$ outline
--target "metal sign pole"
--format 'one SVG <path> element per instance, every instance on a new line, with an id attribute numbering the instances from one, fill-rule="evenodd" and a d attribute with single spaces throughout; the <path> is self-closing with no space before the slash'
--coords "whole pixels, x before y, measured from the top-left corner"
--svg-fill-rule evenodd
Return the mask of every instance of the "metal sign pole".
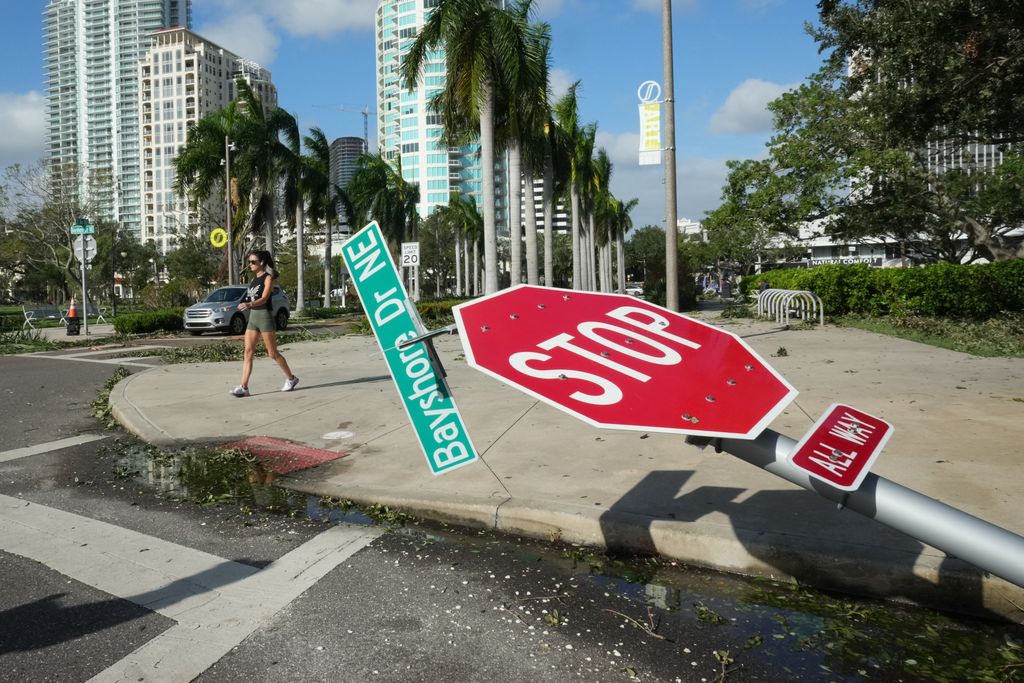
<path id="1" fill-rule="evenodd" d="M 86 275 L 86 265 L 90 235 L 88 234 L 82 234 L 82 252 L 80 255 L 82 282 L 82 306 L 84 334 L 89 336 L 88 317 L 88 305 Z"/>
<path id="2" fill-rule="evenodd" d="M 941 550 L 1019 586 L 1024 587 L 1024 538 L 1009 531 L 869 472 L 857 491 L 847 493 L 817 480 L 788 462 L 787 456 L 797 444 L 795 440 L 771 430 L 766 430 L 753 440 L 686 437 L 687 443 L 698 446 L 710 445 L 826 498 Z"/>

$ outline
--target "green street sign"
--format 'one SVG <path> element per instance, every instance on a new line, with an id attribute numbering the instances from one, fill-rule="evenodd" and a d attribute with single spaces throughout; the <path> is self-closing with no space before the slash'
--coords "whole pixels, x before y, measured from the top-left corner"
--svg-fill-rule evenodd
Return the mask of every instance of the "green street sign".
<path id="1" fill-rule="evenodd" d="M 70 227 L 71 234 L 75 235 L 94 234 L 94 226 L 80 220 Z"/>
<path id="2" fill-rule="evenodd" d="M 342 245 L 342 255 L 410 420 L 433 474 L 439 475 L 475 461 L 478 457 L 454 400 L 443 377 L 439 377 L 432 364 L 425 342 L 418 342 L 400 349 L 396 346 L 425 332 L 414 305 L 407 294 L 384 238 L 376 222 L 371 222 Z"/>

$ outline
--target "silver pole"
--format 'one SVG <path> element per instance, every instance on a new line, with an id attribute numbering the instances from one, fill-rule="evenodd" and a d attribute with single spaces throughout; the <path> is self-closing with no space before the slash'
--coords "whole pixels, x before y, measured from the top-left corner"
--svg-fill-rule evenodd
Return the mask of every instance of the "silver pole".
<path id="1" fill-rule="evenodd" d="M 755 440 L 688 438 L 687 442 L 696 445 L 711 445 L 832 501 L 941 550 L 949 555 L 963 560 L 1019 586 L 1024 587 L 1024 538 L 1009 531 L 917 492 L 871 473 L 867 475 L 858 490 L 848 493 L 821 482 L 788 462 L 787 456 L 796 445 L 796 441 L 771 430 L 766 430 Z"/>
<path id="2" fill-rule="evenodd" d="M 663 0 L 663 50 L 665 121 L 665 149 L 664 166 L 666 201 L 666 308 L 679 312 L 678 265 L 678 243 L 676 179 L 675 110 L 672 19 L 672 0 Z"/>
<path id="3" fill-rule="evenodd" d="M 88 317 L 88 307 L 86 273 L 86 265 L 90 235 L 82 234 L 82 243 L 83 249 L 80 255 L 82 282 L 82 305 L 84 334 L 89 336 Z"/>
<path id="4" fill-rule="evenodd" d="M 233 248 L 233 229 L 231 213 L 230 156 L 230 142 L 229 137 L 225 134 L 225 171 L 226 175 L 225 198 L 226 207 L 225 224 L 225 229 L 227 233 L 228 267 L 228 284 L 232 285 L 236 284 L 236 279 Z"/>

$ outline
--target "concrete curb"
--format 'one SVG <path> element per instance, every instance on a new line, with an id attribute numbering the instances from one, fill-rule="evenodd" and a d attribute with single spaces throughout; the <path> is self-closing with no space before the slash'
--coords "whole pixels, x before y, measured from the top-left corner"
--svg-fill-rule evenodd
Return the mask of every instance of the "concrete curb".
<path id="1" fill-rule="evenodd" d="M 479 528 L 546 541 L 576 544 L 614 552 L 657 555 L 682 563 L 747 576 L 758 576 L 856 595 L 894 600 L 990 618 L 1002 618 L 1024 624 L 1024 590 L 929 548 L 920 554 L 864 547 L 864 553 L 842 557 L 814 546 L 814 540 L 796 535 L 744 530 L 706 522 L 685 523 L 616 510 L 597 510 L 583 506 L 553 505 L 548 501 L 507 498 L 503 500 L 464 499 L 457 502 L 432 496 L 397 495 L 391 490 L 362 487 L 328 486 L 283 476 L 276 483 L 292 491 L 349 500 L 358 505 L 388 505 L 428 521 Z M 913 571 L 898 571 L 911 566 Z"/>

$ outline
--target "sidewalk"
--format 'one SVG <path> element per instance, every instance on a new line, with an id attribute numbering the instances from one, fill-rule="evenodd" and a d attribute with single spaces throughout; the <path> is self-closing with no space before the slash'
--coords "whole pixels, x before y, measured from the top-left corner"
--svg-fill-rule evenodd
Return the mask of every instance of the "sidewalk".
<path id="1" fill-rule="evenodd" d="M 193 441 L 222 443 L 250 436 L 272 436 L 346 454 L 343 458 L 277 480 L 298 491 L 400 507 L 422 517 L 567 542 L 659 553 L 673 559 L 734 572 L 796 580 L 816 586 L 999 614 L 1024 622 L 1024 591 L 854 512 L 839 510 L 823 499 L 729 455 L 690 447 L 680 436 L 596 429 L 467 367 L 457 337 L 438 337 L 435 346 L 482 461 L 441 476 L 431 476 L 374 339 L 351 336 L 283 347 L 291 367 L 302 381 L 295 393 L 281 394 L 281 372 L 268 359 L 257 359 L 249 398 L 235 400 L 227 391 L 238 383 L 240 362 L 157 367 L 125 378 L 111 394 L 112 411 L 126 428 L 152 443 L 170 445 Z M 1024 535 L 1024 471 L 1019 462 L 1024 431 L 1024 359 L 984 359 L 851 329 L 779 330 L 773 323 L 711 320 L 740 335 L 801 392 L 795 401 L 770 427 L 797 440 L 832 402 L 841 401 L 889 420 L 897 430 L 872 470 L 879 475 L 1014 532 Z"/>
<path id="2" fill-rule="evenodd" d="M 83 339 L 102 338 L 112 336 L 115 332 L 113 323 L 105 323 L 101 324 L 89 323 L 89 335 L 86 334 L 84 324 L 80 328 L 80 333 L 76 336 L 68 336 L 66 327 L 62 325 L 58 327 L 43 327 L 37 328 L 39 333 L 45 338 L 56 341 L 75 341 Z"/>

